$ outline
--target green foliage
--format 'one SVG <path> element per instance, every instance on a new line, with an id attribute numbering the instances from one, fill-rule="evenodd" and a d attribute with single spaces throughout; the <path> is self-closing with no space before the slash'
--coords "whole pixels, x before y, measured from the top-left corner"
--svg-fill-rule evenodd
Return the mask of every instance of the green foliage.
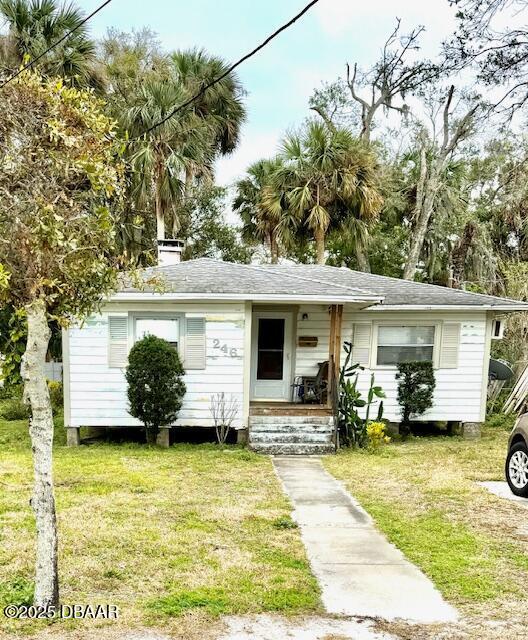
<path id="1" fill-rule="evenodd" d="M 148 607 L 157 613 L 169 616 L 179 616 L 190 610 L 202 609 L 211 616 L 218 616 L 228 611 L 230 606 L 229 594 L 222 587 L 200 587 L 192 590 L 180 590 L 166 596 L 153 600 L 148 603 Z"/>
<path id="2" fill-rule="evenodd" d="M 128 385 L 128 398 L 130 405 L 129 413 L 138 419 L 144 424 L 149 444 L 154 444 L 160 427 L 169 425 L 176 420 L 186 388 L 182 378 L 184 373 L 177 351 L 166 341 L 155 336 L 148 335 L 134 344 L 129 355 L 129 362 L 126 372 L 126 378 Z"/>
<path id="3" fill-rule="evenodd" d="M 433 395 L 436 383 L 432 361 L 412 361 L 398 364 L 396 378 L 399 381 L 398 386 L 397 399 L 402 411 L 402 430 L 404 436 L 409 433 L 409 425 L 412 417 L 421 415 L 433 405 Z"/>
<path id="4" fill-rule="evenodd" d="M 103 103 L 89 91 L 82 91 L 66 86 L 59 80 L 44 80 L 35 73 L 25 72 L 3 89 L 3 106 L 0 115 L 0 158 L 3 170 L 0 176 L 0 235 L 11 239 L 0 246 L 0 261 L 9 277 L 7 289 L 2 290 L 3 302 L 18 310 L 38 299 L 43 300 L 49 317 L 64 323 L 75 317 L 82 317 L 96 309 L 103 296 L 116 287 L 119 260 L 115 253 L 115 224 L 111 208 L 121 193 L 123 166 L 117 155 L 114 123 L 102 113 Z"/>
<path id="5" fill-rule="evenodd" d="M 307 241 L 315 245 L 316 261 L 324 264 L 326 239 L 333 233 L 342 234 L 358 256 L 364 256 L 369 228 L 377 218 L 382 205 L 379 184 L 379 165 L 374 151 L 360 142 L 348 128 L 330 128 L 318 122 L 310 121 L 298 131 L 287 135 L 282 142 L 280 154 L 271 160 L 262 160 L 249 167 L 246 178 L 238 183 L 234 206 L 243 217 L 245 237 L 268 244 L 273 263 L 281 252 L 296 252 L 297 245 Z"/>
<path id="6" fill-rule="evenodd" d="M 61 412 L 63 409 L 64 400 L 63 391 L 63 386 L 62 382 L 56 381 L 48 380 L 48 388 L 53 412 Z"/>
<path id="7" fill-rule="evenodd" d="M 508 432 L 512 430 L 517 417 L 514 413 L 510 414 L 494 413 L 496 414 L 489 415 L 486 420 L 486 426 L 497 429 L 502 429 Z"/>
<path id="8" fill-rule="evenodd" d="M 95 69 L 96 46 L 89 36 L 87 24 L 82 24 L 84 14 L 72 4 L 60 3 L 56 0 L 0 0 L 0 12 L 8 27 L 8 36 L 3 38 L 0 56 L 3 68 L 15 70 L 23 63 L 42 55 L 47 49 L 73 30 L 66 43 L 60 46 L 54 47 L 39 60 L 39 69 L 43 75 L 67 78 L 78 86 L 100 86 L 100 79 Z"/>
<path id="9" fill-rule="evenodd" d="M 33 599 L 34 587 L 33 583 L 23 577 L 19 576 L 6 581 L 0 582 L 0 606 L 4 607 L 9 604 L 21 606 L 24 605 L 29 606 L 33 604 Z"/>
<path id="10" fill-rule="evenodd" d="M 0 416 L 6 420 L 10 421 L 25 420 L 29 418 L 29 409 L 20 396 L 15 396 L 3 401 L 0 405 Z"/>
<path id="11" fill-rule="evenodd" d="M 371 375 L 370 384 L 366 400 L 357 388 L 359 373 L 365 369 L 357 364 L 351 365 L 352 349 L 351 343 L 344 341 L 344 347 L 346 357 L 343 365 L 340 370 L 339 383 L 338 416 L 340 439 L 341 443 L 346 446 L 363 447 L 367 446 L 367 427 L 369 420 L 371 407 L 375 400 L 386 397 L 381 387 L 375 385 L 374 374 Z M 383 402 L 381 401 L 378 406 L 377 421 L 381 420 L 383 413 Z M 358 409 L 365 409 L 365 419 L 361 418 Z"/>
<path id="12" fill-rule="evenodd" d="M 294 529 L 298 528 L 298 524 L 288 515 L 284 515 L 277 518 L 273 521 L 273 527 L 276 529 Z"/>
<path id="13" fill-rule="evenodd" d="M 0 353 L 4 356 L 1 363 L 2 371 L 2 377 L 7 388 L 21 384 L 20 369 L 20 363 L 26 347 L 26 318 L 24 309 L 14 309 L 12 305 L 5 305 L 0 310 Z"/>
<path id="14" fill-rule="evenodd" d="M 240 230 L 224 221 L 224 213 L 227 208 L 226 198 L 227 194 L 226 189 L 218 187 L 195 189 L 192 197 L 188 199 L 180 214 L 181 222 L 179 237 L 185 241 L 185 249 L 182 258 L 186 260 L 204 257 L 220 259 L 229 262 L 249 264 L 253 253 L 252 248 L 242 243 Z"/>

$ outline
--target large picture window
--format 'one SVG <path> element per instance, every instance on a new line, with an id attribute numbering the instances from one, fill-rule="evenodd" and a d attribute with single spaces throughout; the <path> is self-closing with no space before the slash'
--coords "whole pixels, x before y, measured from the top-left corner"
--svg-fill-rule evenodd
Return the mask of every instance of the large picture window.
<path id="1" fill-rule="evenodd" d="M 139 340 L 147 335 L 153 335 L 163 339 L 170 343 L 177 350 L 179 342 L 180 324 L 178 318 L 143 317 L 137 317 L 135 323 L 135 339 Z"/>
<path id="2" fill-rule="evenodd" d="M 377 366 L 389 366 L 408 361 L 433 361 L 435 334 L 435 326 L 391 326 L 379 325 L 377 339 Z"/>

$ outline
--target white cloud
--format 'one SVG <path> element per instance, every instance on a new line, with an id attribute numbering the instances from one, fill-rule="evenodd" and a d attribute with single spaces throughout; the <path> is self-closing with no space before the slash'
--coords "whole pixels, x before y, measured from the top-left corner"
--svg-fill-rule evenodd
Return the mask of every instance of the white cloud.
<path id="1" fill-rule="evenodd" d="M 276 153 L 278 145 L 282 132 L 276 131 L 262 132 L 246 131 L 243 135 L 242 140 L 240 144 L 232 155 L 225 157 L 219 159 L 216 164 L 216 183 L 223 186 L 229 186 L 243 175 L 250 164 L 262 158 L 270 157 Z"/>
<path id="2" fill-rule="evenodd" d="M 360 33 L 364 35 L 364 29 L 386 28 L 394 24 L 396 17 L 402 18 L 403 32 L 420 24 L 426 25 L 428 33 L 433 35 L 434 40 L 440 40 L 453 30 L 455 23 L 454 16 L 455 12 L 446 0 L 408 0 L 397 4 L 392 0 L 371 0 L 367 2 L 361 2 L 357 0 L 320 0 L 314 9 L 323 32 L 332 37 L 341 37 L 349 33 Z M 381 47 L 381 42 L 376 44 Z"/>

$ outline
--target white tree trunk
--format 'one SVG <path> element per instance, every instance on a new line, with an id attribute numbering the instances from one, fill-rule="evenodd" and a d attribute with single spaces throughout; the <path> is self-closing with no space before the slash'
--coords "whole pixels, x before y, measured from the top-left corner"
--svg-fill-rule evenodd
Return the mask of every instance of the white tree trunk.
<path id="1" fill-rule="evenodd" d="M 429 171 L 424 171 L 422 166 L 420 179 L 418 184 L 417 195 L 417 201 L 415 211 L 415 225 L 413 229 L 409 251 L 403 274 L 403 278 L 407 280 L 413 280 L 416 273 L 422 250 L 429 225 L 433 212 L 435 204 L 435 200 L 440 186 L 440 179 L 441 173 L 444 167 L 444 157 L 433 163 Z M 422 154 L 422 163 L 426 163 L 425 153 Z"/>
<path id="2" fill-rule="evenodd" d="M 34 488 L 31 503 L 35 514 L 37 534 L 36 549 L 36 568 L 34 602 L 35 606 L 57 605 L 59 596 L 58 582 L 57 537 L 57 529 L 52 470 L 53 417 L 48 388 L 44 371 L 45 360 L 51 332 L 48 325 L 45 305 L 43 301 L 39 300 L 26 306 L 28 333 L 26 350 L 22 360 L 21 371 L 24 383 L 24 399 L 31 407 L 30 432 L 34 469 Z"/>

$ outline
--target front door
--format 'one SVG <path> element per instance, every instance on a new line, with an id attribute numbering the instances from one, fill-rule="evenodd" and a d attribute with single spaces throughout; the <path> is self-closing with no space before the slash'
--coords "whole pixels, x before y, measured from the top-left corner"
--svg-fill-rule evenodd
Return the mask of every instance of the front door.
<path id="1" fill-rule="evenodd" d="M 290 396 L 291 374 L 292 328 L 292 314 L 287 312 L 283 313 L 269 312 L 257 312 L 253 314 L 252 329 L 252 359 L 251 382 L 251 399 L 268 400 L 289 400 Z"/>

